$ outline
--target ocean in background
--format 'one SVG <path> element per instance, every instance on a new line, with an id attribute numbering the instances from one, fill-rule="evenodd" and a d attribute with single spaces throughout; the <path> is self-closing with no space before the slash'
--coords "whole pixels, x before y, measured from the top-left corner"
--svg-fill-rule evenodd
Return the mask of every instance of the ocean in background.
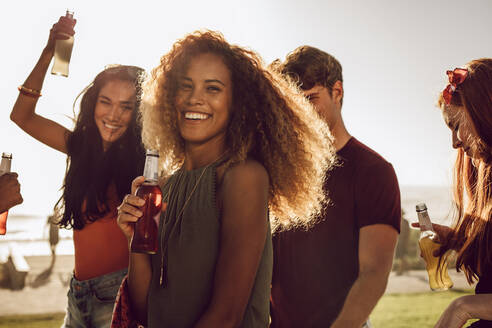
<path id="1" fill-rule="evenodd" d="M 9 246 L 14 247 L 25 256 L 51 255 L 49 240 L 49 227 L 46 216 L 24 215 L 9 215 L 7 222 L 7 231 L 6 235 L 0 235 L 0 258 L 5 257 L 9 250 Z M 59 229 L 59 241 L 57 245 L 56 254 L 65 255 L 71 255 L 74 253 L 72 237 L 73 233 L 72 230 L 63 229 Z"/>
<path id="2" fill-rule="evenodd" d="M 9 244 L 14 247 L 26 256 L 50 255 L 49 240 L 49 226 L 47 223 L 47 217 L 43 216 L 17 215 L 9 215 L 7 223 L 7 234 L 0 237 L 0 257 L 8 253 Z M 424 201 L 427 205 L 430 217 L 433 222 L 444 224 L 449 224 L 452 212 L 451 191 L 451 187 L 439 186 L 401 186 L 401 192 L 402 208 L 405 213 L 405 218 L 411 222 L 417 221 L 415 210 L 415 205 Z M 72 230 L 59 229 L 59 242 L 56 249 L 56 254 L 70 255 L 74 253 L 72 237 Z"/>

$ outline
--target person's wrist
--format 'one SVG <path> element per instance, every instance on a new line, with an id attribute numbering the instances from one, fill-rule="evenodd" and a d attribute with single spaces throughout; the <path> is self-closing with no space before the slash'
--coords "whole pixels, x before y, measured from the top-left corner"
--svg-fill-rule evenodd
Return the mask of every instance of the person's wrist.
<path id="1" fill-rule="evenodd" d="M 41 58 L 46 59 L 51 61 L 52 56 L 53 58 L 54 52 L 54 47 L 49 47 L 51 46 L 47 45 L 43 48 L 41 55 Z"/>

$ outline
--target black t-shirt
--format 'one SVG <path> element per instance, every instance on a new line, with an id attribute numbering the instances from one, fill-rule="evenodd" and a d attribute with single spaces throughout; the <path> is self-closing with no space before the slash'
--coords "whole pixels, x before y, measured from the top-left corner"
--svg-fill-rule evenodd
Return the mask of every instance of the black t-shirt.
<path id="1" fill-rule="evenodd" d="M 274 255 L 274 267 L 271 296 L 271 308 L 272 328 L 306 327 L 328 327 L 338 315 L 347 295 L 358 274 L 358 251 L 359 229 L 365 226 L 376 224 L 387 224 L 393 226 L 399 233 L 401 216 L 400 191 L 393 167 L 378 154 L 352 137 L 348 142 L 337 154 L 341 164 L 328 173 L 324 186 L 331 203 L 324 211 L 319 223 L 308 231 L 298 229 L 278 233 L 273 237 Z"/>
<path id="2" fill-rule="evenodd" d="M 492 294 L 492 266 L 488 266 L 483 272 L 479 279 L 478 283 L 475 289 L 476 294 Z M 479 320 L 468 327 L 477 328 L 492 328 L 492 321 L 488 320 Z"/>

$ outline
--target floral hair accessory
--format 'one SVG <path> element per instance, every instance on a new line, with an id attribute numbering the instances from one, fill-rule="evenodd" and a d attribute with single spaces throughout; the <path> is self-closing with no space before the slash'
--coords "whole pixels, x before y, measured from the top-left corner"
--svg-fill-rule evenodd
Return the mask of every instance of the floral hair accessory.
<path id="1" fill-rule="evenodd" d="M 468 75 L 468 70 L 464 68 L 456 68 L 452 71 L 450 70 L 446 71 L 447 76 L 448 74 L 449 79 L 449 83 L 443 91 L 442 94 L 445 102 L 448 106 L 451 102 L 452 95 L 456 90 L 456 89 L 460 84 L 464 82 Z"/>

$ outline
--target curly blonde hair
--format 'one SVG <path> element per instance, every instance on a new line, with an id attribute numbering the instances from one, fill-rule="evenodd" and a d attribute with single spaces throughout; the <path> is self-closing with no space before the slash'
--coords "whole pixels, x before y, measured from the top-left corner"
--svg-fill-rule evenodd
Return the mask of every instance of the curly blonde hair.
<path id="1" fill-rule="evenodd" d="M 226 135 L 226 147 L 230 156 L 225 165 L 229 166 L 252 158 L 263 164 L 269 175 L 269 208 L 272 215 L 272 226 L 274 230 L 284 229 L 294 226 L 308 227 L 319 214 L 322 207 L 327 201 L 323 191 L 323 184 L 326 173 L 335 161 L 335 153 L 330 132 L 327 126 L 318 116 L 314 109 L 294 85 L 284 80 L 280 74 L 265 68 L 260 57 L 253 51 L 227 43 L 221 33 L 210 31 L 197 31 L 176 42 L 169 53 L 161 57 L 160 65 L 154 68 L 144 84 L 142 105 L 140 110 L 143 129 L 142 137 L 146 147 L 159 150 L 162 169 L 165 175 L 171 174 L 184 163 L 184 141 L 179 132 L 175 102 L 179 79 L 185 74 L 191 60 L 199 54 L 211 53 L 219 56 L 230 71 L 233 88 L 233 109 Z"/>

